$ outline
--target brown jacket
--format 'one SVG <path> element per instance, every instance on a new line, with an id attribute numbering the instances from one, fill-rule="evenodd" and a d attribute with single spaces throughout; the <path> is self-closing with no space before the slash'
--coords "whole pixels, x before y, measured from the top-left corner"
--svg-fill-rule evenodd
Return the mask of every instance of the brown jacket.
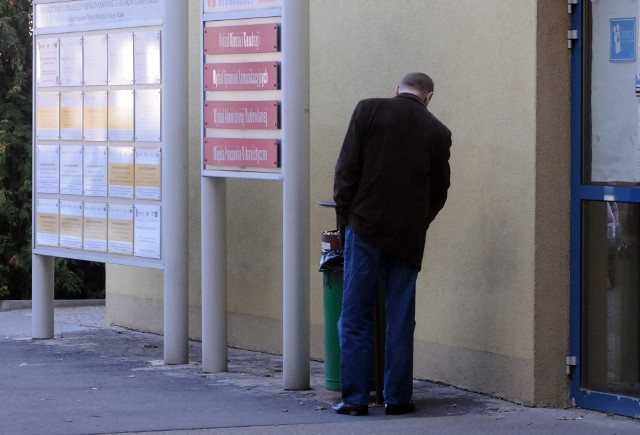
<path id="1" fill-rule="evenodd" d="M 429 225 L 444 205 L 450 183 L 450 163 L 451 131 L 428 111 L 418 96 L 408 93 L 402 93 L 393 98 L 377 98 L 360 101 L 354 110 L 335 169 L 334 194 L 338 219 L 341 224 L 348 223 L 357 234 L 369 243 L 407 262 L 420 270 L 424 251 L 426 232 Z"/>

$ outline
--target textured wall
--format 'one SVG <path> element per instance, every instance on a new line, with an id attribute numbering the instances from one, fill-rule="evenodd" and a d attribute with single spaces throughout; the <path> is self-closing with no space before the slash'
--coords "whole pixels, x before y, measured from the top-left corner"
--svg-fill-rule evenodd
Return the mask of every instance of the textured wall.
<path id="1" fill-rule="evenodd" d="M 557 45 L 566 32 L 549 25 L 544 30 L 558 32 L 538 39 L 536 19 L 557 14 L 560 8 L 547 1 L 528 0 L 514 4 L 498 0 L 423 1 L 311 0 L 311 281 L 312 357 L 322 358 L 322 278 L 317 269 L 321 231 L 336 226 L 333 212 L 313 205 L 332 196 L 333 169 L 353 107 L 362 97 L 391 96 L 403 73 L 420 70 L 429 73 L 437 84 L 430 109 L 453 130 L 452 183 L 449 201 L 429 232 L 423 270 L 418 281 L 415 376 L 440 381 L 529 403 L 534 403 L 534 357 L 554 358 L 563 350 L 535 346 L 544 330 L 534 327 L 534 315 L 555 302 L 545 263 L 535 261 L 552 249 L 563 250 L 562 238 L 550 247 L 539 223 L 550 212 L 555 222 L 567 224 L 567 209 L 536 211 L 536 200 L 547 200 L 554 182 L 561 181 L 565 166 L 536 162 L 555 158 L 548 154 L 558 140 L 568 141 L 568 126 L 559 126 L 546 105 L 543 118 L 537 113 L 560 89 L 562 106 L 558 115 L 565 116 L 568 108 L 566 56 L 551 62 L 559 50 L 546 50 L 546 64 L 538 65 L 537 43 Z M 229 312 L 230 344 L 258 350 L 281 352 L 282 280 L 282 184 L 275 181 L 228 180 Z M 108 266 L 108 317 L 119 324 L 162 326 L 162 275 L 157 272 Z M 198 10 L 190 5 L 191 26 L 190 115 L 190 336 L 200 338 L 199 181 L 199 81 Z M 544 390 L 544 403 L 551 403 L 565 385 Z M 541 80 L 555 78 L 555 87 L 537 95 Z M 546 280 L 542 292 L 536 293 L 536 278 Z M 554 365 L 539 372 L 543 376 L 558 372 Z M 550 74 L 548 68 L 562 67 L 560 75 Z M 136 312 L 155 317 L 153 321 L 139 318 Z M 536 150 L 537 141 L 544 143 L 544 150 Z M 539 175 L 547 177 L 543 183 L 536 182 Z"/>

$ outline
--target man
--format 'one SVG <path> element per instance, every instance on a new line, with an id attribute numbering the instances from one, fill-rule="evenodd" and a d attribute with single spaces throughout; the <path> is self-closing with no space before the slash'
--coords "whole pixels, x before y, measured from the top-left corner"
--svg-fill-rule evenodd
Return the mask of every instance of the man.
<path id="1" fill-rule="evenodd" d="M 397 87 L 395 98 L 377 98 L 360 101 L 354 110 L 335 169 L 334 196 L 338 220 L 344 229 L 344 289 L 341 315 L 338 326 L 341 351 L 341 377 L 342 401 L 331 406 L 337 414 L 367 415 L 373 354 L 372 346 L 373 308 L 380 276 L 384 287 L 386 319 L 384 386 L 385 414 L 395 415 L 413 411 L 412 395 L 413 365 L 413 337 L 415 326 L 415 292 L 417 276 L 421 268 L 427 228 L 444 205 L 450 183 L 449 161 L 452 132 L 426 109 L 434 92 L 433 80 L 424 73 L 409 73 Z"/>

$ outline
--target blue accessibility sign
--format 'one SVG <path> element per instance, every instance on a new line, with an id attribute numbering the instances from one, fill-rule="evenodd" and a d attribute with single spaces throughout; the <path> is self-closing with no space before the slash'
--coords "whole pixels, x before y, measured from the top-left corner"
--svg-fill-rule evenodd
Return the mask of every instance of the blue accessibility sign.
<path id="1" fill-rule="evenodd" d="M 616 18 L 610 19 L 610 56 L 609 60 L 612 62 L 636 61 L 636 17 L 630 17 L 628 18 Z"/>

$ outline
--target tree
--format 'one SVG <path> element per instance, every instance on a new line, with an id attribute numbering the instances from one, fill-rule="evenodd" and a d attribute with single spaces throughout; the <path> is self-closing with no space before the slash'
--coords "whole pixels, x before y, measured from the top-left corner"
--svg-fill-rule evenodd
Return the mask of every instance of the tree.
<path id="1" fill-rule="evenodd" d="M 32 8 L 32 0 L 0 0 L 0 299 L 29 299 L 31 295 L 31 277 L 32 163 Z M 104 295 L 104 264 L 81 262 L 57 258 L 55 262 L 56 274 L 56 297 L 95 297 Z"/>
<path id="2" fill-rule="evenodd" d="M 31 36 L 31 2 L 23 0 L 0 0 L 0 298 L 9 296 L 23 298 L 30 294 L 31 244 L 31 112 L 32 43 Z"/>

